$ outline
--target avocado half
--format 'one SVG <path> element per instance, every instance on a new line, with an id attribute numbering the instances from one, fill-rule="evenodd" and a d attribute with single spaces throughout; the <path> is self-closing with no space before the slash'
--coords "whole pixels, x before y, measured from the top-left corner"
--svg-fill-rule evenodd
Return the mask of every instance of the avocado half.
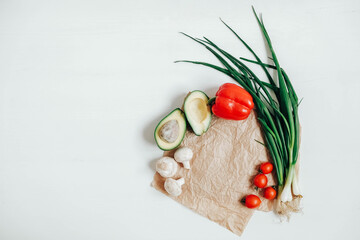
<path id="1" fill-rule="evenodd" d="M 184 110 L 186 118 L 190 125 L 194 133 L 199 136 L 205 133 L 209 129 L 212 117 L 210 107 L 208 104 L 209 98 L 204 92 L 198 90 L 194 90 L 185 98 L 184 105 Z"/>
<path id="2" fill-rule="evenodd" d="M 186 131 L 186 121 L 184 113 L 180 108 L 177 108 L 171 112 L 159 122 L 155 129 L 154 136 L 156 142 L 159 148 L 165 151 L 172 150 L 180 145 L 185 135 Z"/>

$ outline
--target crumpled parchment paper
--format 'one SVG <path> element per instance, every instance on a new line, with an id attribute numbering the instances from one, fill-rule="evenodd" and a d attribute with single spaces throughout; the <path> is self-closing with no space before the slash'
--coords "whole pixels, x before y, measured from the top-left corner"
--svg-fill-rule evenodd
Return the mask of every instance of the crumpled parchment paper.
<path id="1" fill-rule="evenodd" d="M 172 178 L 177 179 L 183 177 L 186 183 L 182 186 L 183 193 L 177 197 L 172 197 L 168 195 L 164 188 L 164 184 L 165 178 L 161 177 L 157 172 L 154 176 L 152 186 L 156 189 L 199 214 L 225 227 L 237 235 L 241 235 L 255 210 L 246 208 L 240 201 L 244 197 L 249 194 L 255 194 L 259 196 L 262 201 L 261 205 L 257 210 L 270 211 L 273 206 L 273 202 L 262 197 L 261 191 L 257 192 L 252 182 L 253 178 L 257 175 L 260 164 L 270 160 L 266 148 L 255 140 L 264 143 L 260 127 L 255 115 L 254 110 L 246 120 L 240 121 L 225 120 L 214 116 L 209 130 L 201 136 L 197 136 L 188 130 L 181 146 L 187 146 L 193 150 L 194 156 L 190 163 L 192 168 L 189 170 L 184 169 L 181 164 L 177 174 Z M 275 184 L 273 175 L 268 173 L 269 186 Z M 164 152 L 164 156 L 173 156 L 174 151 Z"/>

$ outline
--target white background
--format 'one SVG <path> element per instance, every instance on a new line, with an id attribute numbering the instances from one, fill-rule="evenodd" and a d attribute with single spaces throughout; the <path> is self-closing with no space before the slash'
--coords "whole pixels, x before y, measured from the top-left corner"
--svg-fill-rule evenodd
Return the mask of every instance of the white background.
<path id="1" fill-rule="evenodd" d="M 360 211 L 359 173 L 360 169 L 359 144 L 360 91 L 359 68 L 360 40 L 360 4 L 359 0 L 279 1 L 189 1 L 154 0 L 150 1 L 71 0 L 67 1 L 12 1 L 0 0 L 0 240 L 12 240 L 173 239 L 240 239 L 236 235 L 168 198 L 151 188 L 154 160 L 162 154 L 153 141 L 153 130 L 159 120 L 172 109 L 181 105 L 184 96 L 189 90 L 200 89 L 213 96 L 219 84 L 230 80 L 221 74 L 203 67 L 187 64 L 173 64 L 174 59 L 193 59 L 217 63 L 207 50 L 177 33 L 181 31 L 200 37 L 205 35 L 237 56 L 250 56 L 219 20 L 219 16 L 232 26 L 266 60 L 266 53 L 262 37 L 250 8 L 252 4 L 262 13 L 282 66 L 287 70 L 300 97 L 305 97 L 300 106 L 301 123 L 303 127 L 301 153 L 301 183 L 304 195 L 303 214 L 294 215 L 289 223 L 281 223 L 273 213 L 256 212 L 250 221 L 241 239 L 318 239 L 360 239 L 359 217 Z"/>

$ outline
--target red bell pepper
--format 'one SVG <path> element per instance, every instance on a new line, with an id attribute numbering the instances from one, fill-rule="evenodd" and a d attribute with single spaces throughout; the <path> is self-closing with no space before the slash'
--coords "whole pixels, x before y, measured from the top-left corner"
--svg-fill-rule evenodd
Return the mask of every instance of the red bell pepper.
<path id="1" fill-rule="evenodd" d="M 222 84 L 216 94 L 215 102 L 212 107 L 212 112 L 217 116 L 225 119 L 234 120 L 242 120 L 246 119 L 249 115 L 254 106 L 252 96 L 248 92 L 238 85 L 231 83 Z"/>

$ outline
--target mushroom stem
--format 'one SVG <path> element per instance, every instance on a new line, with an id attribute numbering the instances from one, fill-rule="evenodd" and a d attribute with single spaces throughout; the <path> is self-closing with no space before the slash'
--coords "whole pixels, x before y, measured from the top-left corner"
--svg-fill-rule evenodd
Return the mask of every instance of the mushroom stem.
<path id="1" fill-rule="evenodd" d="M 182 162 L 183 165 L 185 169 L 190 169 L 190 161 L 186 161 Z"/>
<path id="2" fill-rule="evenodd" d="M 175 181 L 181 186 L 185 183 L 185 182 L 184 178 L 181 178 Z"/>

